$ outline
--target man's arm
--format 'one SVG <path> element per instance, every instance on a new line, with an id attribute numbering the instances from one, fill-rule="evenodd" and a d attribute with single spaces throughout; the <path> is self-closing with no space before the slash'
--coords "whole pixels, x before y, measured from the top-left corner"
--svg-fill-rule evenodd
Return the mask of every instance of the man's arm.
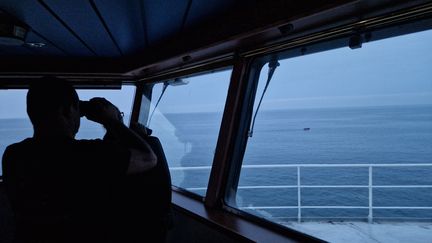
<path id="1" fill-rule="evenodd" d="M 88 119 L 102 124 L 107 130 L 107 136 L 112 139 L 128 148 L 131 153 L 127 174 L 134 174 L 146 171 L 154 167 L 157 162 L 157 158 L 153 151 L 146 141 L 130 129 L 123 124 L 118 108 L 105 99 L 103 98 L 92 98 L 90 102 L 92 109 L 91 114 L 85 115 Z"/>

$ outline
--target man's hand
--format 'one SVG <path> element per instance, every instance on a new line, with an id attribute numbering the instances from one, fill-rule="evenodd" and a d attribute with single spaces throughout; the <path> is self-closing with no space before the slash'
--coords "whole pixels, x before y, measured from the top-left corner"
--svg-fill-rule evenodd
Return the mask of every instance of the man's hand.
<path id="1" fill-rule="evenodd" d="M 85 116 L 86 116 L 86 118 L 92 121 L 99 123 L 103 125 L 106 125 L 113 122 L 123 122 L 121 113 L 119 109 L 114 105 L 110 102 L 104 98 L 97 97 L 95 98 L 90 99 L 89 104 L 89 110 Z"/>

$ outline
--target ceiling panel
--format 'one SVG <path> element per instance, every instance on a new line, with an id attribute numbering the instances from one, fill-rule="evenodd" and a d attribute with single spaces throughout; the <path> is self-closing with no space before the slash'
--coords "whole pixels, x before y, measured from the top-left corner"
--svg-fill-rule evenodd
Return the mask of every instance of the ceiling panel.
<path id="1" fill-rule="evenodd" d="M 190 28 L 194 26 L 199 24 L 204 21 L 208 18 L 211 18 L 235 5 L 239 1 L 227 0 L 192 0 L 192 1 L 189 13 L 185 22 L 185 28 Z"/>
<path id="2" fill-rule="evenodd" d="M 130 0 L 126 1 L 122 0 L 113 0 L 109 1 L 103 0 L 93 0 L 96 6 L 118 45 L 124 55 L 131 55 L 142 51 L 146 46 L 146 36 L 143 25 L 143 18 L 140 0 Z"/>
<path id="3" fill-rule="evenodd" d="M 67 26 L 72 29 L 73 32 L 98 56 L 120 56 L 120 53 L 97 14 L 93 9 L 88 0 L 43 0 Z M 112 10 L 116 12 L 116 9 Z"/>
<path id="4" fill-rule="evenodd" d="M 164 40 L 168 37 L 172 37 L 179 33 L 181 29 L 184 16 L 186 12 L 189 0 L 166 0 L 162 1 L 156 0 L 149 0 L 144 2 L 144 8 L 145 22 L 147 30 L 149 45 L 153 45 L 160 41 Z"/>
<path id="5" fill-rule="evenodd" d="M 76 56 L 94 56 L 94 53 L 84 45 L 71 33 L 37 0 L 0 0 L 0 9 L 14 16 L 29 26 L 42 36 L 50 41 L 63 50 L 64 50 L 71 55 Z"/>

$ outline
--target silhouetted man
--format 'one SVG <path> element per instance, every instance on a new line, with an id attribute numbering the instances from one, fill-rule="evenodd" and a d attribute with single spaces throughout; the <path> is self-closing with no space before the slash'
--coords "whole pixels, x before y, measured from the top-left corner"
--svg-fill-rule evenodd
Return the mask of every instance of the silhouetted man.
<path id="1" fill-rule="evenodd" d="M 118 203 L 113 200 L 117 184 L 127 175 L 138 174 L 153 168 L 157 162 L 156 156 L 146 141 L 123 125 L 119 109 L 103 98 L 94 98 L 85 103 L 85 115 L 88 119 L 101 124 L 107 129 L 108 140 L 76 140 L 75 136 L 78 131 L 80 123 L 80 103 L 77 93 L 71 85 L 64 80 L 56 78 L 43 78 L 31 84 L 27 96 L 27 112 L 34 128 L 33 137 L 9 146 L 3 155 L 3 174 L 6 187 L 16 219 L 16 233 L 15 242 L 110 242 L 114 238 L 118 222 L 116 215 Z"/>

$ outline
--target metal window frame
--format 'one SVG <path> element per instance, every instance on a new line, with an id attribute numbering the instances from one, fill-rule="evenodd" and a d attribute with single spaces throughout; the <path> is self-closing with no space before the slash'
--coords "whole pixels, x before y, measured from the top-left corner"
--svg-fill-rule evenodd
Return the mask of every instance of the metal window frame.
<path id="1" fill-rule="evenodd" d="M 223 62 L 212 62 L 201 64 L 196 67 L 189 67 L 184 70 L 178 70 L 147 77 L 141 80 L 144 86 L 169 78 L 198 74 L 216 68 L 225 67 L 228 63 L 233 66 L 233 69 L 221 125 L 220 130 L 206 194 L 204 198 L 190 192 L 173 187 L 173 190 L 187 197 L 202 201 L 208 210 L 228 212 L 250 221 L 265 228 L 270 229 L 291 237 L 319 241 L 318 239 L 240 210 L 231 206 L 229 196 L 235 192 L 238 182 L 242 162 L 247 142 L 247 132 L 249 128 L 259 76 L 262 66 L 272 58 L 284 59 L 329 50 L 348 45 L 350 38 L 356 35 L 360 35 L 367 41 L 373 41 L 432 28 L 432 3 L 408 10 L 359 21 L 342 26 L 282 42 L 266 46 L 234 55 L 232 60 L 223 60 Z"/>
<path id="2" fill-rule="evenodd" d="M 204 64 L 200 64 L 193 67 L 189 67 L 185 70 L 175 71 L 144 78 L 137 83 L 137 91 L 135 97 L 134 109 L 133 109 L 131 121 L 138 122 L 145 120 L 147 121 L 150 109 L 151 98 L 154 85 L 162 82 L 165 80 L 177 78 L 186 78 L 195 77 L 219 71 L 223 71 L 229 69 L 233 70 L 235 66 L 235 61 L 231 61 L 223 60 L 224 61 L 211 62 Z M 205 202 L 208 196 L 203 196 L 187 190 L 178 186 L 173 185 L 172 190 L 182 194 L 200 201 Z M 229 106 L 227 104 L 227 100 L 232 88 L 233 80 L 231 76 L 229 83 L 229 86 L 227 92 L 227 98 L 225 99 L 224 110 L 222 114 L 222 118 L 217 139 L 217 145 L 220 141 L 225 114 Z M 215 154 L 218 154 L 218 144 L 216 150 Z M 210 173 L 209 183 L 212 181 Z M 213 165 L 215 156 L 214 155 L 212 162 Z M 146 96 L 146 99 L 142 98 Z"/>
<path id="3" fill-rule="evenodd" d="M 283 232 L 291 229 L 271 221 L 246 212 L 233 206 L 233 194 L 237 189 L 240 172 L 248 138 L 246 133 L 250 125 L 259 76 L 254 72 L 273 59 L 286 59 L 326 51 L 330 51 L 337 48 L 348 46 L 351 38 L 356 35 L 360 35 L 367 42 L 380 40 L 393 37 L 422 31 L 432 29 L 432 5 L 426 5 L 422 8 L 417 8 L 408 13 L 402 12 L 398 14 L 365 20 L 345 26 L 339 27 L 332 30 L 321 32 L 284 43 L 259 49 L 242 54 L 246 58 L 250 58 L 254 61 L 250 65 L 256 67 L 251 69 L 250 74 L 243 77 L 254 83 L 249 97 L 253 97 L 252 101 L 244 101 L 244 110 L 240 110 L 248 119 L 247 124 L 243 124 L 243 129 L 238 130 L 236 136 L 238 140 L 232 143 L 243 150 L 226 162 L 231 166 L 231 172 L 224 175 L 228 177 L 223 179 L 229 183 L 225 185 L 223 198 L 217 198 L 216 201 L 223 202 L 215 205 L 222 205 L 222 208 L 227 211 L 266 227 L 270 227 Z"/>

